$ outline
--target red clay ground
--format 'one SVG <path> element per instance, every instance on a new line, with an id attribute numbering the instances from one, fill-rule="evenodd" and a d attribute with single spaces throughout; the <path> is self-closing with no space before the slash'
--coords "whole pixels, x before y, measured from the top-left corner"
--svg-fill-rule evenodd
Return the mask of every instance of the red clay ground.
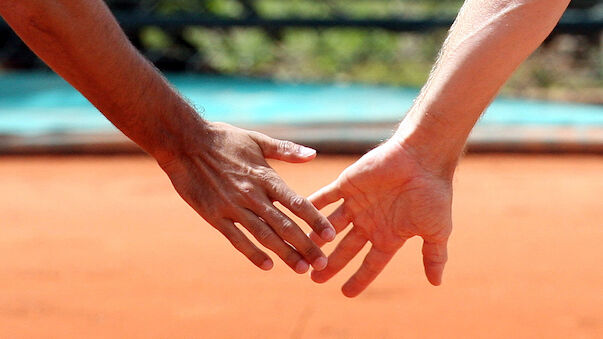
<path id="1" fill-rule="evenodd" d="M 169 338 L 492 338 L 603 338 L 603 158 L 594 156 L 551 157 L 471 156 L 463 160 L 455 181 L 454 231 L 450 246 L 450 259 L 441 288 L 430 287 L 422 274 L 419 239 L 410 240 L 382 275 L 361 297 L 351 300 L 343 297 L 338 289 L 359 263 L 358 259 L 332 282 L 317 286 L 305 275 L 297 276 L 278 262 L 272 272 L 262 272 L 252 266 L 176 196 L 164 174 L 146 157 L 91 158 L 5 158 L 0 161 L 0 338 Z M 306 195 L 333 179 L 353 158 L 324 156 L 310 164 L 294 165 L 273 163 L 293 188 Z"/>

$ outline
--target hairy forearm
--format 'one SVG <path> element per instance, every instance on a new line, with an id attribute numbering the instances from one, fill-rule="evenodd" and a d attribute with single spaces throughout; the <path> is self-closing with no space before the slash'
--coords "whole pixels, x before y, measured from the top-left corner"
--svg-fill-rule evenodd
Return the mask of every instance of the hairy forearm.
<path id="1" fill-rule="evenodd" d="M 81 92 L 108 118 L 129 137 L 155 157 L 172 182 L 176 190 L 185 201 L 229 240 L 233 246 L 257 266 L 265 270 L 272 268 L 273 261 L 243 234 L 235 223 L 247 229 L 261 244 L 275 253 L 297 273 L 305 273 L 311 264 L 317 270 L 323 270 L 328 262 L 321 250 L 309 239 L 298 225 L 272 203 L 278 202 L 302 219 L 325 241 L 333 240 L 335 232 L 327 218 L 318 212 L 309 201 L 293 192 L 267 163 L 265 159 L 270 158 L 293 162 L 305 162 L 314 159 L 315 151 L 287 141 L 273 139 L 260 133 L 236 128 L 225 124 L 204 122 L 195 111 L 130 44 L 102 0 L 0 0 L 0 13 L 25 42 L 52 68 Z"/>
<path id="2" fill-rule="evenodd" d="M 570 0 L 467 0 L 461 10 L 453 26 L 427 83 L 396 133 L 396 138 L 409 148 L 418 153 L 428 166 L 452 173 L 471 130 L 480 116 L 512 73 L 542 42 L 555 26 L 568 4 Z"/>
<path id="3" fill-rule="evenodd" d="M 0 4 L 0 14 L 30 48 L 53 69 L 77 89 L 126 135 L 158 159 L 167 158 L 195 138 L 190 127 L 205 124 L 195 111 L 133 47 L 102 0 L 60 0 L 48 1 L 26 0 L 3 0 Z"/>

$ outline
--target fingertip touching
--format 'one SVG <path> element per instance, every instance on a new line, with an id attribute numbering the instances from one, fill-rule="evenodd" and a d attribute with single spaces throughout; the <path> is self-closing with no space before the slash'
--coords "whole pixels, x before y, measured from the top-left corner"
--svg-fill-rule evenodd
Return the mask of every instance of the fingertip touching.
<path id="1" fill-rule="evenodd" d="M 317 283 L 321 284 L 327 282 L 329 279 L 323 275 L 318 273 L 321 271 L 313 270 L 310 275 L 311 280 Z"/>
<path id="2" fill-rule="evenodd" d="M 324 270 L 327 266 L 328 262 L 328 259 L 325 257 L 319 257 L 312 263 L 312 267 L 313 267 L 315 271 L 320 271 Z"/>

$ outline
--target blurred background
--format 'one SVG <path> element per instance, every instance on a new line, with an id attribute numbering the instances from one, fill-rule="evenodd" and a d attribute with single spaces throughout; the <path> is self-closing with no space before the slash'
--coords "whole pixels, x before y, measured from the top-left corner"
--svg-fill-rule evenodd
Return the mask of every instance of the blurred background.
<path id="1" fill-rule="evenodd" d="M 290 81 L 345 81 L 402 86 L 420 87 L 424 83 L 449 26 L 463 2 L 458 0 L 389 1 L 233 0 L 106 0 L 136 47 L 163 71 L 260 77 Z M 601 2 L 597 0 L 575 0 L 559 26 L 540 49 L 522 66 L 505 87 L 503 94 L 603 104 L 601 89 L 603 83 L 603 58 L 601 48 Z M 0 37 L 0 64 L 3 70 L 21 70 L 46 69 L 45 65 L 4 25 Z"/>
<path id="2" fill-rule="evenodd" d="M 75 90 L 47 68 L 0 19 L 0 338 L 595 338 L 603 338 L 603 253 L 600 246 L 603 238 L 603 4 L 600 0 L 575 0 L 545 43 L 517 70 L 475 128 L 455 177 L 454 230 L 449 247 L 449 261 L 441 288 L 430 287 L 422 274 L 420 239 L 411 238 L 376 281 L 358 299 L 348 300 L 338 290 L 358 266 L 365 250 L 332 281 L 320 287 L 304 275 L 295 275 L 276 259 L 272 272 L 259 272 L 179 198 L 158 166 L 120 133 Z M 305 197 L 333 180 L 364 152 L 390 136 L 423 85 L 462 0 L 106 0 L 130 39 L 209 120 L 226 122 L 316 147 L 321 154 L 309 164 L 270 163 L 292 188 Z M 308 227 L 292 216 L 308 232 Z"/>
<path id="3" fill-rule="evenodd" d="M 448 29 L 462 3 L 457 0 L 394 1 L 226 0 L 112 0 L 107 2 L 134 45 L 150 60 L 211 120 L 220 120 L 309 144 L 329 152 L 362 152 L 389 136 L 425 81 Z M 502 99 L 495 102 L 482 119 L 471 138 L 468 149 L 475 151 L 510 150 L 577 150 L 600 151 L 603 104 L 603 4 L 598 0 L 575 0 L 549 38 L 515 73 L 502 90 Z M 82 97 L 48 70 L 5 24 L 0 25 L 0 133 L 3 137 L 0 151 L 74 151 L 85 145 L 87 150 L 136 151 Z"/>

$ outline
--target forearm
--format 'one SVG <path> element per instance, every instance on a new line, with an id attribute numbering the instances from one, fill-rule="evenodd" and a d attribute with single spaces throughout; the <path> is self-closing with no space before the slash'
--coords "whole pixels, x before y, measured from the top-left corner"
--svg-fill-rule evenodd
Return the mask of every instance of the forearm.
<path id="1" fill-rule="evenodd" d="M 72 0 L 39 1 L 33 0 L 3 0 L 0 4 L 0 14 L 30 48 L 53 69 L 77 89 L 125 134 L 148 152 L 160 159 L 169 157 L 197 137 L 192 133 L 193 127 L 205 124 L 195 111 L 137 51 L 130 43 L 102 0 Z M 190 136 L 186 130 L 191 130 Z"/>
<path id="2" fill-rule="evenodd" d="M 427 83 L 396 133 L 395 138 L 418 154 L 428 166 L 452 173 L 471 130 L 480 116 L 512 73 L 541 43 L 555 26 L 568 4 L 570 0 L 467 0 L 453 26 Z"/>
<path id="3" fill-rule="evenodd" d="M 317 270 L 323 269 L 327 264 L 325 255 L 305 234 L 298 225 L 273 204 L 278 202 L 302 219 L 325 241 L 331 241 L 336 234 L 327 218 L 318 212 L 309 201 L 293 192 L 267 163 L 265 159 L 270 158 L 293 162 L 306 162 L 315 158 L 315 151 L 287 141 L 273 139 L 260 133 L 239 129 L 225 124 L 204 122 L 195 111 L 130 44 L 102 0 L 0 0 L 0 13 L 25 42 L 49 65 L 81 92 L 108 118 L 129 137 L 155 157 L 172 182 L 176 190 L 188 204 L 227 238 L 233 246 L 257 266 L 266 270 L 272 267 L 273 261 L 243 234 L 235 223 L 244 227 L 263 245 L 274 252 L 297 273 L 307 272 L 310 263 Z"/>

